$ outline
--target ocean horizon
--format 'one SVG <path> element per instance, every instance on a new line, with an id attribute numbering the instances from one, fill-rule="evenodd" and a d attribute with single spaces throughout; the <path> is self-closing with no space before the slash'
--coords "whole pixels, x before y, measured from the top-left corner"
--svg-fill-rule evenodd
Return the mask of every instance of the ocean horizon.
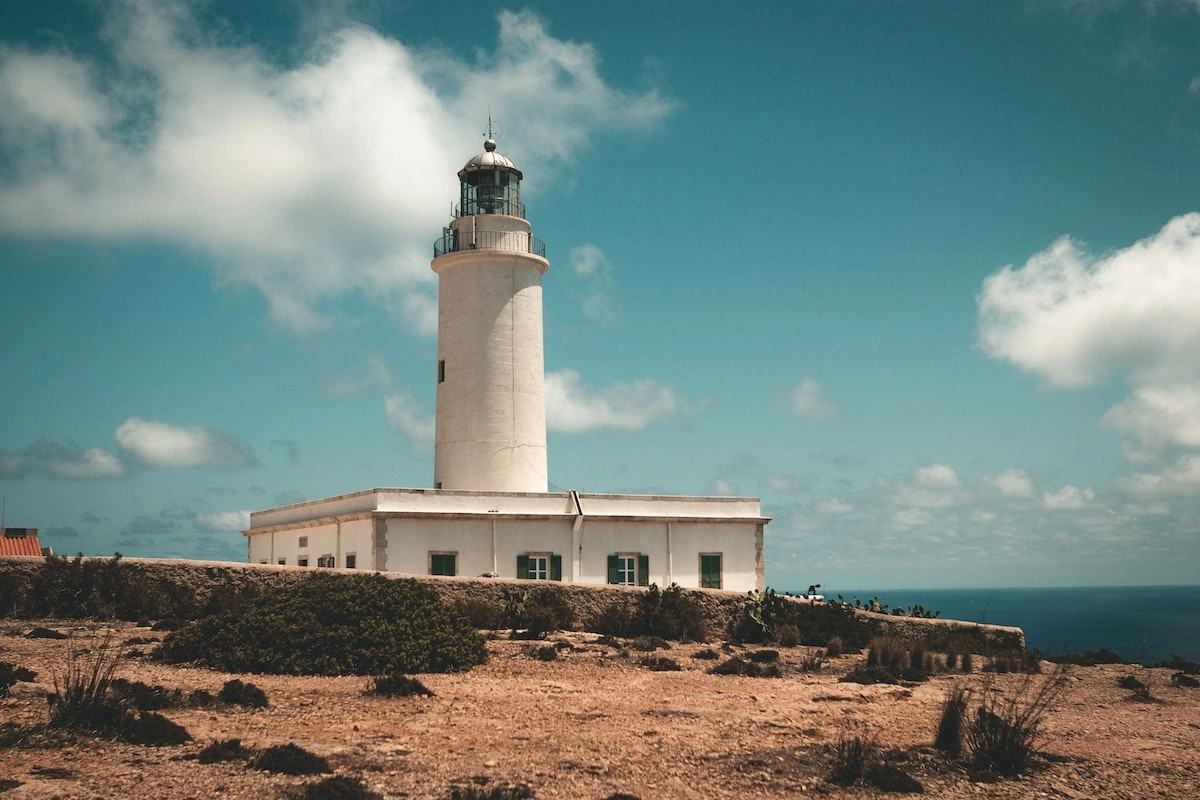
<path id="1" fill-rule="evenodd" d="M 836 601 L 839 594 L 851 604 L 856 596 L 864 605 L 874 597 L 891 608 L 920 605 L 930 612 L 939 612 L 942 618 L 1023 628 L 1027 647 L 1053 656 L 1106 648 L 1129 661 L 1154 664 L 1177 655 L 1192 661 L 1200 661 L 1200 585 L 1177 586 L 1073 587 L 863 590 L 822 587 L 827 599 Z M 803 593 L 806 586 L 789 590 L 795 594 Z"/>

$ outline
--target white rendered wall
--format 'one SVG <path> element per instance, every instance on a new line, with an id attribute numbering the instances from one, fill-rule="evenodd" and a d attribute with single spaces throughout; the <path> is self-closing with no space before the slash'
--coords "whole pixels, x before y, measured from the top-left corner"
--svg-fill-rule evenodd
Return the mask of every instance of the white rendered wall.
<path id="1" fill-rule="evenodd" d="M 438 488 L 503 492 L 546 492 L 547 480 L 541 275 L 550 267 L 545 259 L 528 253 L 529 223 L 519 218 L 500 215 L 461 217 L 452 223 L 461 246 L 475 237 L 481 242 L 513 249 L 464 249 L 435 258 L 431 266 L 439 276 L 438 358 L 445 378 L 437 385 L 434 482 Z"/>
<path id="2" fill-rule="evenodd" d="M 350 553 L 356 555 L 356 569 L 374 569 L 373 557 L 374 547 L 371 517 L 340 522 L 336 521 L 297 529 L 258 533 L 251 532 L 249 539 L 249 563 L 279 564 L 281 560 L 288 566 L 297 566 L 301 557 L 308 558 L 308 567 L 317 567 L 317 558 L 329 555 L 335 557 L 335 566 L 341 568 L 345 566 L 345 556 Z M 308 545 L 300 547 L 301 537 L 306 537 Z"/>

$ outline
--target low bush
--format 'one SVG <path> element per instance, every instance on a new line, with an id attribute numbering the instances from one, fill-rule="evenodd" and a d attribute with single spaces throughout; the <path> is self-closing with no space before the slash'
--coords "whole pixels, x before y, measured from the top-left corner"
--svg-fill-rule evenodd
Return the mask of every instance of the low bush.
<path id="1" fill-rule="evenodd" d="M 780 654 L 778 650 L 768 649 L 749 651 L 745 656 L 751 661 L 762 664 L 777 662 L 780 660 Z"/>
<path id="2" fill-rule="evenodd" d="M 983 667 L 983 671 L 1001 674 L 1015 673 L 1030 674 L 1041 674 L 1041 657 L 1035 652 L 1013 651 L 1008 653 L 999 654 L 991 657 Z"/>
<path id="3" fill-rule="evenodd" d="M 372 678 L 368 691 L 369 694 L 390 697 L 424 696 L 432 698 L 435 694 L 418 679 L 401 674 L 391 674 Z"/>
<path id="4" fill-rule="evenodd" d="M 291 775 L 302 775 L 328 773 L 332 771 L 326 759 L 291 743 L 269 747 L 261 751 L 249 763 L 250 768 Z"/>
<path id="5" fill-rule="evenodd" d="M 833 764 L 829 778 L 829 782 L 843 786 L 868 785 L 884 792 L 905 793 L 924 793 L 924 787 L 919 781 L 898 765 L 886 762 L 878 745 L 869 739 L 857 736 L 851 738 L 841 737 L 835 748 Z"/>
<path id="6" fill-rule="evenodd" d="M 555 586 L 545 586 L 529 591 L 522 590 L 508 593 L 506 597 L 506 614 L 508 626 L 512 629 L 514 638 L 542 639 L 551 632 L 562 630 L 570 630 L 575 623 L 574 610 L 561 589 Z"/>
<path id="7" fill-rule="evenodd" d="M 469 596 L 457 600 L 454 604 L 455 609 L 470 622 L 475 629 L 494 631 L 504 627 L 504 618 L 503 609 L 498 603 L 481 598 Z"/>
<path id="8" fill-rule="evenodd" d="M 69 638 L 68 634 L 56 630 L 43 627 L 35 627 L 26 634 L 26 638 L 33 639 L 52 639 L 61 640 Z"/>
<path id="9" fill-rule="evenodd" d="M 800 638 L 797 644 L 812 646 L 826 646 L 835 636 L 841 640 L 843 648 L 855 650 L 865 645 L 870 638 L 871 625 L 858 617 L 853 607 L 835 603 L 823 604 L 798 601 L 769 589 L 765 592 L 751 591 L 738 603 L 738 611 L 730 624 L 728 635 L 733 641 L 747 643 L 777 642 L 783 645 L 783 639 L 791 640 L 793 627 Z"/>
<path id="10" fill-rule="evenodd" d="M 535 797 L 532 787 L 525 784 L 509 785 L 510 784 L 482 785 L 468 784 L 451 786 L 448 796 L 448 800 L 530 800 Z"/>
<path id="11" fill-rule="evenodd" d="M 645 656 L 638 661 L 642 666 L 646 667 L 652 671 L 682 671 L 681 665 L 673 659 L 663 656 Z"/>
<path id="12" fill-rule="evenodd" d="M 104 734 L 115 734 L 120 730 L 127 712 L 126 706 L 109 691 L 120 657 L 109 640 L 105 640 L 90 654 L 82 654 L 73 646 L 68 646 L 66 666 L 62 674 L 53 676 L 54 693 L 49 696 L 50 708 L 49 727 L 85 731 Z"/>
<path id="13" fill-rule="evenodd" d="M 765 677 L 776 678 L 783 677 L 784 672 L 781 662 L 762 664 L 735 656 L 709 669 L 709 674 L 720 675 L 736 675 L 750 677 Z"/>
<path id="14" fill-rule="evenodd" d="M 631 636 L 650 636 L 673 641 L 706 641 L 708 637 L 708 627 L 704 612 L 694 595 L 673 582 L 666 590 L 660 591 L 657 585 L 652 585 L 638 597 L 631 619 Z"/>
<path id="15" fill-rule="evenodd" d="M 253 751 L 243 746 L 239 737 L 225 740 L 215 740 L 203 748 L 197 756 L 197 761 L 202 764 L 247 760 L 253 755 Z"/>
<path id="16" fill-rule="evenodd" d="M 1006 700 L 986 685 L 980 693 L 981 701 L 965 732 L 964 740 L 971 757 L 971 766 L 976 770 L 1005 777 L 1017 777 L 1028 771 L 1036 754 L 1036 746 L 1041 734 L 1041 726 L 1045 717 L 1059 701 L 1066 690 L 1067 673 L 1065 667 L 1059 669 L 1050 677 L 1036 684 L 1030 675 Z"/>
<path id="17" fill-rule="evenodd" d="M 650 635 L 640 635 L 633 639 L 630 645 L 631 649 L 642 652 L 652 652 L 659 649 L 670 650 L 671 646 L 667 640 L 661 637 Z"/>
<path id="18" fill-rule="evenodd" d="M 844 644 L 840 636 L 832 636 L 827 642 L 825 646 L 826 656 L 830 658 L 838 657 L 842 655 L 844 651 Z"/>
<path id="19" fill-rule="evenodd" d="M 36 672 L 6 661 L 0 661 L 0 698 L 7 697 L 13 685 L 19 681 L 28 682 L 36 679 Z"/>
<path id="20" fill-rule="evenodd" d="M 1184 672 L 1179 672 L 1172 675 L 1170 680 L 1173 686 L 1183 688 L 1200 688 L 1200 680 Z"/>
<path id="21" fill-rule="evenodd" d="M 383 800 L 383 794 L 371 791 L 361 779 L 343 776 L 332 776 L 316 782 L 308 784 L 291 796 L 304 800 Z"/>
<path id="22" fill-rule="evenodd" d="M 178 689 L 169 690 L 160 685 L 149 685 L 140 681 L 131 681 L 120 678 L 115 678 L 111 681 L 110 689 L 117 697 L 123 699 L 134 708 L 144 711 L 154 711 L 179 706 L 184 704 L 182 693 Z"/>
<path id="23" fill-rule="evenodd" d="M 156 747 L 180 745 L 193 740 L 184 727 L 153 711 L 145 711 L 135 716 L 131 715 L 125 719 L 120 731 L 120 738 L 129 743 Z"/>
<path id="24" fill-rule="evenodd" d="M 413 580 L 392 580 L 379 575 L 342 575 L 318 572 L 293 585 L 268 592 L 250 602 L 243 610 L 203 618 L 167 635 L 157 652 L 160 658 L 173 663 L 190 662 L 230 672 L 284 674 L 355 675 L 463 671 L 487 660 L 484 640 L 467 619 L 443 602 L 432 588 Z"/>
<path id="25" fill-rule="evenodd" d="M 702 660 L 719 660 L 720 656 L 717 652 L 711 649 L 703 649 L 693 654 L 691 658 Z"/>
<path id="26" fill-rule="evenodd" d="M 248 708 L 265 708 L 269 706 L 269 702 L 265 692 L 253 684 L 236 679 L 231 679 L 224 684 L 217 697 L 220 702 L 229 705 L 236 705 Z"/>

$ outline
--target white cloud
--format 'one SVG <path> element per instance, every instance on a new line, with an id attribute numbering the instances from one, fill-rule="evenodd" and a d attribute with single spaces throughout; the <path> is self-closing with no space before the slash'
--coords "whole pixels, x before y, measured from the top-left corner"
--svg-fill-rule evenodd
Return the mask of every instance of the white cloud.
<path id="1" fill-rule="evenodd" d="M 236 467 L 254 463 L 254 459 L 225 434 L 202 426 L 181 427 L 157 421 L 129 418 L 116 429 L 115 436 L 119 445 L 135 460 L 147 466 L 159 468 L 214 467 Z"/>
<path id="2" fill-rule="evenodd" d="M 1104 424 L 1139 440 L 1143 448 L 1154 452 L 1170 445 L 1200 449 L 1200 383 L 1144 386 L 1135 390 L 1131 398 L 1111 408 L 1101 420 Z"/>
<path id="3" fill-rule="evenodd" d="M 892 527 L 903 530 L 927 524 L 931 522 L 934 518 L 929 512 L 921 509 L 912 508 L 898 511 L 893 513 L 890 520 Z"/>
<path id="4" fill-rule="evenodd" d="M 837 415 L 837 406 L 823 397 L 821 387 L 815 380 L 807 378 L 789 392 L 790 407 L 792 414 L 799 417 L 817 421 L 830 419 Z"/>
<path id="5" fill-rule="evenodd" d="M 72 443 L 66 445 L 42 440 L 15 453 L 0 450 L 0 478 L 12 479 L 25 477 L 32 474 L 52 479 L 79 480 L 119 478 L 125 476 L 125 468 L 118 456 L 100 448 L 82 448 Z"/>
<path id="6" fill-rule="evenodd" d="M 931 464 L 914 470 L 914 478 L 918 486 L 926 488 L 945 489 L 954 489 L 961 486 L 961 479 L 953 468 L 942 464 Z"/>
<path id="7" fill-rule="evenodd" d="M 64 458 L 47 460 L 44 465 L 47 472 L 52 477 L 68 479 L 116 478 L 124 475 L 124 467 L 115 455 L 99 448 L 91 448 L 82 452 L 78 458 Z"/>
<path id="8" fill-rule="evenodd" d="M 592 243 L 570 248 L 568 255 L 568 266 L 572 272 L 584 279 L 585 285 L 579 297 L 583 314 L 590 319 L 602 321 L 611 321 L 616 315 L 615 302 L 610 293 L 611 281 L 611 268 L 607 258 L 599 247 Z"/>
<path id="9" fill-rule="evenodd" d="M 721 479 L 715 479 L 713 482 L 713 494 L 721 496 L 733 496 L 736 492 L 736 488 L 728 481 Z"/>
<path id="10" fill-rule="evenodd" d="M 979 301 L 979 335 L 982 348 L 992 357 L 1006 359 L 1060 387 L 1085 386 L 1122 371 L 1139 384 L 1195 380 L 1200 374 L 1200 212 L 1174 218 L 1154 236 L 1100 257 L 1089 257 L 1067 236 L 1033 257 L 1019 270 L 1008 266 L 985 279 Z"/>
<path id="11" fill-rule="evenodd" d="M 1052 510 L 1077 510 L 1091 505 L 1095 498 L 1095 494 L 1091 488 L 1080 489 L 1069 484 L 1063 486 L 1058 492 L 1052 494 L 1048 492 L 1043 494 L 1043 503 L 1046 508 Z"/>
<path id="12" fill-rule="evenodd" d="M 240 510 L 208 514 L 201 514 L 196 517 L 196 527 L 202 530 L 213 531 L 241 531 L 249 529 L 251 512 L 247 510 Z"/>
<path id="13" fill-rule="evenodd" d="M 1036 486 L 1025 470 L 1017 469 L 1009 469 L 995 476 L 987 476 L 983 480 L 997 489 L 1005 497 L 1021 499 L 1034 498 L 1037 494 Z"/>
<path id="14" fill-rule="evenodd" d="M 849 513 L 854 510 L 854 506 L 839 499 L 832 498 L 820 501 L 816 505 L 816 511 L 822 514 L 829 515 Z"/>
<path id="15" fill-rule="evenodd" d="M 101 44 L 109 49 L 104 58 L 0 48 L 0 151 L 7 165 L 0 187 L 0 230 L 25 234 L 109 240 L 155 238 L 211 255 L 220 283 L 252 285 L 264 294 L 274 320 L 297 331 L 327 325 L 339 297 L 354 291 L 400 312 L 421 332 L 434 331 L 430 243 L 455 192 L 454 173 L 481 144 L 475 137 L 483 108 L 518 123 L 506 154 L 538 160 L 544 174 L 569 168 L 595 132 L 646 130 L 671 113 L 674 105 L 653 92 L 624 93 L 600 79 L 597 54 L 591 46 L 554 39 L 534 14 L 502 12 L 495 52 L 460 54 L 415 49 L 362 26 L 348 26 L 326 39 L 303 60 L 283 67 L 254 48 L 203 31 L 187 4 L 143 1 L 110 6 Z"/>
<path id="16" fill-rule="evenodd" d="M 435 419 L 407 392 L 392 392 L 384 397 L 387 422 L 392 430 L 401 434 L 412 444 L 419 445 L 433 443 L 435 436 Z"/>
<path id="17" fill-rule="evenodd" d="M 639 430 L 657 420 L 681 413 L 682 404 L 671 388 L 651 379 L 643 379 L 631 382 L 619 382 L 594 394 L 581 385 L 579 372 L 567 369 L 545 374 L 545 389 L 547 424 L 549 430 L 571 433 L 576 433 L 599 428 L 610 428 L 629 431 Z"/>
<path id="18" fill-rule="evenodd" d="M 1200 455 L 1184 455 L 1158 472 L 1142 471 L 1119 479 L 1116 483 L 1118 489 L 1139 497 L 1188 496 L 1200 492 Z"/>

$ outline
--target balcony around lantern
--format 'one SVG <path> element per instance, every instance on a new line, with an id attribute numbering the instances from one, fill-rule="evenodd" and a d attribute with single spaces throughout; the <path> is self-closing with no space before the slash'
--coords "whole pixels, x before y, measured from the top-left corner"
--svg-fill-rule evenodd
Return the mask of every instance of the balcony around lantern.
<path id="1" fill-rule="evenodd" d="M 464 231 L 450 230 L 434 243 L 434 258 L 449 253 L 477 250 L 528 253 L 546 259 L 546 248 L 544 242 L 530 233 L 522 231 L 495 231 L 477 230 L 474 234 L 474 240 Z"/>

